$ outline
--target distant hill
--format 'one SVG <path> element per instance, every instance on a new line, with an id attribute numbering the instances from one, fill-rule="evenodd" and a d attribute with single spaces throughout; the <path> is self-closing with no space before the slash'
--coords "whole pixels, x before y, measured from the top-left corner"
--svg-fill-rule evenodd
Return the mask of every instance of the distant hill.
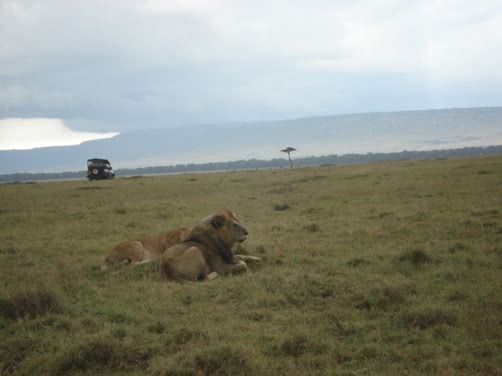
<path id="1" fill-rule="evenodd" d="M 0 151 L 0 174 L 7 174 L 27 172 L 51 172 L 78 171 L 84 169 L 88 158 L 101 157 L 109 159 L 115 169 L 145 167 L 158 165 L 195 164 L 234 160 L 271 159 L 284 157 L 280 150 L 287 146 L 293 146 L 299 150 L 292 155 L 297 159 L 309 156 L 399 152 L 405 150 L 424 151 L 434 149 L 454 149 L 495 145 L 502 145 L 502 107 L 479 108 L 375 113 L 328 116 L 268 122 L 223 124 L 147 130 L 125 133 L 110 139 L 92 141 L 76 146 L 42 148 L 30 150 Z"/>

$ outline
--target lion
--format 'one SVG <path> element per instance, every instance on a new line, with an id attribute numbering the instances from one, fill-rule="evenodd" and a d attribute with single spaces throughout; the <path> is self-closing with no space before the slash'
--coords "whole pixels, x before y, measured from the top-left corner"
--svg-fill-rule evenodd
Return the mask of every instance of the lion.
<path id="1" fill-rule="evenodd" d="M 228 209 L 205 217 L 194 225 L 184 241 L 169 248 L 162 254 L 160 269 L 161 278 L 165 280 L 177 281 L 186 280 L 192 281 L 214 279 L 220 274 L 240 273 L 248 270 L 247 262 L 254 262 L 261 261 L 259 257 L 239 255 L 233 255 L 232 248 L 236 244 L 247 240 L 248 231 L 240 222 L 234 213 Z"/>
<path id="2" fill-rule="evenodd" d="M 190 232 L 190 229 L 186 228 L 179 228 L 169 232 L 155 236 L 147 237 L 137 240 L 131 240 L 123 242 L 115 246 L 105 258 L 105 268 L 122 263 L 136 265 L 158 260 L 167 248 L 183 241 Z"/>

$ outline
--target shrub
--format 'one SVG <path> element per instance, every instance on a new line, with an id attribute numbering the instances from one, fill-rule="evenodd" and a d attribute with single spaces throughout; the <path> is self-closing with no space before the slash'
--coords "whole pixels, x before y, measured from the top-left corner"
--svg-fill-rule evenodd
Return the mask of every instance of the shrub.
<path id="1" fill-rule="evenodd" d="M 27 316 L 33 317 L 45 315 L 50 312 L 55 313 L 62 313 L 63 309 L 62 305 L 56 294 L 43 288 L 38 288 L 40 289 L 29 290 L 19 293 L 9 298 L 0 298 L 0 317 L 2 317 L 13 320 Z"/>
<path id="2" fill-rule="evenodd" d="M 82 187 L 79 187 L 74 190 L 97 190 L 110 189 L 109 187 L 93 186 L 86 186 Z"/>
<path id="3" fill-rule="evenodd" d="M 30 322 L 25 324 L 25 328 L 37 330 L 46 330 L 48 326 L 55 330 L 60 331 L 70 331 L 72 328 L 72 323 L 64 318 L 64 316 L 49 315 L 44 318 L 30 321 Z"/>
<path id="4" fill-rule="evenodd" d="M 274 208 L 275 211 L 284 211 L 289 209 L 290 207 L 290 205 L 286 203 L 282 204 L 275 204 L 273 208 Z"/>
<path id="5" fill-rule="evenodd" d="M 425 251 L 418 249 L 403 253 L 398 259 L 402 262 L 410 262 L 412 265 L 417 266 L 428 264 L 432 263 L 433 261 L 432 257 L 429 256 Z"/>
<path id="6" fill-rule="evenodd" d="M 195 374 L 199 374 L 199 372 L 204 375 L 249 375 L 253 374 L 252 370 L 246 358 L 241 353 L 241 352 L 229 346 L 224 346 L 226 347 L 213 348 L 206 352 L 201 352 L 195 355 L 193 359 L 193 367 L 196 371 Z"/>
<path id="7" fill-rule="evenodd" d="M 452 253 L 456 253 L 454 252 L 468 250 L 469 248 L 468 246 L 462 243 L 458 242 L 456 244 L 449 248 L 449 252 Z"/>
<path id="8" fill-rule="evenodd" d="M 314 354 L 321 354 L 324 347 L 312 341 L 304 335 L 296 335 L 283 341 L 279 346 L 276 351 L 281 355 L 297 357 L 307 353 Z"/>
<path id="9" fill-rule="evenodd" d="M 157 323 L 150 325 L 147 327 L 147 331 L 150 333 L 155 333 L 160 334 L 164 333 L 166 328 L 164 324 L 160 322 L 157 322 Z"/>
<path id="10" fill-rule="evenodd" d="M 308 232 L 314 233 L 320 231 L 320 227 L 316 224 L 312 224 L 304 226 L 304 229 Z"/>
<path id="11" fill-rule="evenodd" d="M 25 358 L 35 347 L 36 343 L 30 340 L 26 339 L 15 339 L 17 340 L 10 341 L 0 344 L 0 366 L 1 364 L 0 373 L 2 375 L 14 375 L 18 373 L 19 369 L 18 370 L 19 365 Z"/>
<path id="12" fill-rule="evenodd" d="M 370 264 L 370 262 L 362 258 L 355 258 L 348 261 L 347 261 L 346 265 L 353 267 L 357 267 L 362 265 L 366 265 Z"/>
<path id="13" fill-rule="evenodd" d="M 168 349 L 173 352 L 179 351 L 182 346 L 192 341 L 204 341 L 207 339 L 207 335 L 205 331 L 199 330 L 191 330 L 182 328 L 173 332 L 166 340 L 165 344 Z"/>
<path id="14" fill-rule="evenodd" d="M 107 312 L 106 315 L 109 321 L 113 323 L 125 323 L 130 322 L 132 321 L 130 317 L 128 315 L 118 312 Z"/>
<path id="15" fill-rule="evenodd" d="M 281 185 L 268 191 L 268 193 L 275 194 L 284 194 L 289 193 L 294 191 L 295 189 L 293 185 Z"/>
<path id="16" fill-rule="evenodd" d="M 356 309 L 357 308 L 365 310 L 386 310 L 392 307 L 397 306 L 405 302 L 404 294 L 400 289 L 396 288 L 385 288 L 383 289 L 378 289 L 372 290 L 367 298 L 362 302 L 356 305 Z"/>
<path id="17" fill-rule="evenodd" d="M 64 353 L 60 359 L 54 365 L 53 373 L 57 375 L 65 375 L 72 371 L 80 371 L 99 370 L 100 373 L 106 373 L 104 369 L 116 371 L 122 371 L 137 368 L 146 368 L 150 359 L 154 355 L 150 352 L 129 347 L 104 339 L 87 342 L 75 347 Z"/>
<path id="18" fill-rule="evenodd" d="M 449 295 L 448 298 L 451 301 L 459 301 L 466 300 L 468 297 L 469 296 L 465 293 L 460 291 L 456 291 Z"/>
<path id="19" fill-rule="evenodd" d="M 307 176 L 303 178 L 296 180 L 297 183 L 301 183 L 314 181 L 318 181 L 322 180 L 329 179 L 329 177 L 325 175 L 315 175 L 311 176 Z"/>
<path id="20" fill-rule="evenodd" d="M 119 339 L 122 339 L 126 337 L 127 336 L 127 332 L 126 329 L 122 328 L 117 328 L 112 331 L 113 336 Z"/>
<path id="21" fill-rule="evenodd" d="M 336 298 L 336 290 L 332 281 L 326 280 L 327 281 L 307 278 L 299 282 L 290 285 L 290 289 L 288 291 L 284 291 L 284 295 L 287 299 L 288 303 L 296 306 L 309 305 L 320 299 L 332 299 Z"/>
<path id="22" fill-rule="evenodd" d="M 456 318 L 453 314 L 441 311 L 442 310 L 433 310 L 426 312 L 411 312 L 403 314 L 399 319 L 399 323 L 403 326 L 407 328 L 411 328 L 415 327 L 422 330 L 441 324 L 453 326 L 457 322 Z"/>

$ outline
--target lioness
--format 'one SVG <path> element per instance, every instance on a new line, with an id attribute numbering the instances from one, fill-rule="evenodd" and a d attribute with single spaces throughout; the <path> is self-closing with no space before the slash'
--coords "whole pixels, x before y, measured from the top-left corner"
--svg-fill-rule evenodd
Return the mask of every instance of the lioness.
<path id="1" fill-rule="evenodd" d="M 162 255 L 160 268 L 161 278 L 169 280 L 197 280 L 212 279 L 221 274 L 242 272 L 248 269 L 245 261 L 261 261 L 258 257 L 238 255 L 233 255 L 231 247 L 235 244 L 246 240 L 248 233 L 247 229 L 241 224 L 234 213 L 228 210 L 210 215 L 195 224 L 184 241 L 167 249 Z"/>
<path id="2" fill-rule="evenodd" d="M 105 258 L 105 268 L 121 263 L 127 263 L 138 264 L 160 259 L 161 256 L 166 249 L 174 245 L 183 241 L 190 232 L 189 228 L 178 228 L 178 229 L 156 236 L 148 237 L 138 240 L 131 240 L 123 242 L 115 246 Z"/>

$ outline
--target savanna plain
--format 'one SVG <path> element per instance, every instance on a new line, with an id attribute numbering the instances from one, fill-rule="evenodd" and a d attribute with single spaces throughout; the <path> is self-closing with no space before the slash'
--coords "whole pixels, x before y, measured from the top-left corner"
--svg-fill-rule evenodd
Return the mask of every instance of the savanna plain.
<path id="1" fill-rule="evenodd" d="M 0 185 L 0 375 L 11 374 L 259 375 L 502 375 L 502 156 L 468 158 L 394 162 L 268 170 L 119 178 L 109 181 L 74 181 Z M 244 274 L 220 277 L 211 281 L 177 283 L 161 281 L 158 261 L 137 266 L 122 265 L 103 271 L 103 257 L 120 241 L 154 235 L 192 223 L 225 207 L 233 210 L 249 230 L 248 240 L 239 246 L 238 253 L 260 256 L 263 260 Z"/>

